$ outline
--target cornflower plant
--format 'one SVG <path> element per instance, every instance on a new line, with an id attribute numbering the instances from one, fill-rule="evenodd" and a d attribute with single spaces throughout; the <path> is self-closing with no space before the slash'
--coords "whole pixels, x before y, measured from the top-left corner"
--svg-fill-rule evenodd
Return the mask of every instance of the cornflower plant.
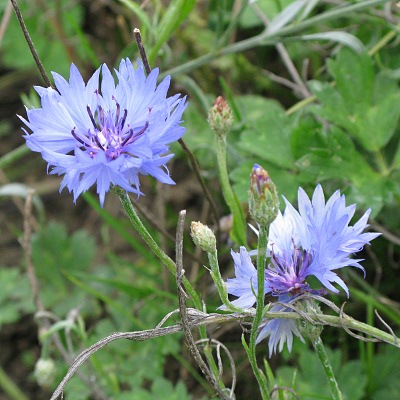
<path id="1" fill-rule="evenodd" d="M 370 209 L 351 226 L 356 210 L 356 205 L 346 205 L 346 198 L 337 190 L 327 201 L 321 185 L 317 184 L 311 199 L 302 188 L 298 188 L 298 211 L 286 198 L 284 214 L 280 213 L 278 190 L 268 173 L 256 163 L 250 173 L 249 212 L 258 227 L 252 229 L 258 237 L 257 250 L 247 248 L 246 218 L 243 209 L 230 184 L 226 159 L 227 137 L 233 122 L 232 112 L 223 98 L 219 97 L 210 111 L 208 119 L 210 127 L 215 133 L 219 176 L 224 198 L 233 216 L 231 236 L 237 245 L 231 251 L 235 277 L 223 280 L 219 266 L 216 237 L 210 228 L 198 222 L 191 223 L 192 240 L 208 255 L 210 274 L 222 303 L 215 312 L 209 313 L 200 295 L 186 277 L 183 267 L 183 236 L 185 211 L 180 212 L 176 240 L 176 261 L 172 260 L 157 243 L 141 221 L 129 194 L 141 197 L 140 176 L 149 174 L 161 183 L 173 184 L 166 163 L 174 156 L 168 152 L 171 144 L 181 139 L 185 131 L 183 114 L 187 105 L 186 98 L 179 95 L 167 96 L 170 80 L 169 75 L 157 85 L 158 69 L 151 71 L 140 38 L 140 33 L 135 31 L 142 59 L 135 67 L 128 58 L 122 60 L 115 72 L 117 83 L 108 67 L 102 64 L 86 83 L 75 65 L 71 65 L 69 81 L 53 72 L 55 87 L 34 87 L 40 97 L 41 107 L 27 109 L 27 118 L 20 117 L 26 126 L 24 137 L 29 148 L 41 154 L 51 174 L 63 175 L 60 190 L 66 188 L 73 193 L 74 202 L 84 192 L 95 185 L 101 207 L 109 190 L 116 193 L 131 223 L 152 251 L 176 278 L 177 293 L 179 308 L 170 312 L 154 329 L 110 334 L 79 354 L 71 364 L 67 373 L 52 395 L 52 400 L 61 396 L 67 383 L 85 361 L 104 346 L 117 339 L 146 340 L 183 331 L 192 356 L 217 395 L 223 399 L 235 399 L 235 365 L 227 348 L 218 343 L 228 355 L 234 378 L 231 387 L 227 387 L 221 372 L 220 349 L 215 357 L 208 344 L 218 342 L 209 337 L 205 326 L 235 321 L 252 326 L 248 335 L 242 334 L 241 341 L 258 384 L 262 400 L 274 397 L 275 384 L 272 369 L 264 358 L 264 368 L 260 368 L 255 346 L 263 347 L 263 340 L 268 338 L 268 356 L 281 352 L 285 345 L 291 351 L 295 337 L 302 341 L 309 339 L 317 354 L 329 383 L 333 399 L 340 400 L 342 395 L 321 338 L 322 328 L 326 325 L 357 331 L 400 348 L 399 338 L 347 316 L 324 296 L 331 292 L 340 293 L 339 287 L 349 296 L 348 286 L 336 272 L 345 267 L 355 267 L 365 272 L 360 259 L 352 257 L 380 234 L 366 231 Z M 43 357 L 37 365 L 38 380 L 53 367 Z M 317 302 L 330 306 L 339 316 L 324 315 Z M 179 314 L 180 322 L 169 326 L 162 326 L 174 314 Z M 192 332 L 196 327 L 200 338 L 196 341 Z M 59 328 L 54 325 L 48 329 L 51 335 Z M 186 304 L 188 297 L 194 306 L 189 309 Z M 191 153 L 192 165 L 196 170 L 196 161 Z M 203 356 L 198 349 L 205 344 Z M 265 305 L 266 295 L 270 301 Z"/>

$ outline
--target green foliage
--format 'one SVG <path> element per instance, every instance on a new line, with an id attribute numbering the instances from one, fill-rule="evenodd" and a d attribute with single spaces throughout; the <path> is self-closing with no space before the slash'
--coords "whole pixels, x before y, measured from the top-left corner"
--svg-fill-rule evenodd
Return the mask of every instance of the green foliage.
<path id="1" fill-rule="evenodd" d="M 336 85 L 314 80 L 310 84 L 320 103 L 309 107 L 309 113 L 301 113 L 288 117 L 280 105 L 273 101 L 253 96 L 241 96 L 238 100 L 246 114 L 243 120 L 245 127 L 242 131 L 237 148 L 246 160 L 250 159 L 266 168 L 278 186 L 278 190 L 290 200 L 294 195 L 296 187 L 329 180 L 341 183 L 342 187 L 349 187 L 346 191 L 352 201 L 372 208 L 374 216 L 378 215 L 382 208 L 391 204 L 394 197 L 399 195 L 400 187 L 393 178 L 396 170 L 399 157 L 397 152 L 389 151 L 390 147 L 399 142 L 398 137 L 394 138 L 400 114 L 400 109 L 397 105 L 400 97 L 396 81 L 388 77 L 386 70 L 376 73 L 371 58 L 366 54 L 359 55 L 349 50 L 343 49 L 336 58 L 328 61 L 329 70 L 335 80 Z M 236 190 L 241 200 L 246 201 L 246 192 L 250 162 L 246 161 L 231 172 Z M 321 123 L 321 118 L 326 119 L 330 124 Z"/>
<path id="2" fill-rule="evenodd" d="M 382 351 L 374 357 L 374 374 L 373 389 L 371 395 L 371 399 L 375 400 L 387 398 L 396 398 L 400 390 L 400 382 L 398 378 L 398 352 L 387 347 L 382 349 Z"/>
<path id="3" fill-rule="evenodd" d="M 314 352 L 307 349 L 304 345 L 298 348 L 299 355 L 298 362 L 298 367 L 280 367 L 277 372 L 278 386 L 282 387 L 291 388 L 301 399 L 308 400 L 324 399 L 329 400 L 331 396 L 327 379 L 322 370 L 318 358 Z M 341 352 L 338 350 L 334 351 L 328 351 L 328 355 L 333 368 L 344 399 L 359 400 L 365 395 L 367 379 L 362 370 L 361 362 L 357 360 L 343 363 L 341 359 Z M 281 392 L 286 392 L 289 396 L 290 392 L 282 388 Z M 297 398 L 293 396 L 287 398 Z"/>
<path id="4" fill-rule="evenodd" d="M 385 73 L 375 75 L 372 61 L 367 54 L 358 55 L 350 51 L 342 50 L 336 60 L 330 60 L 328 64 L 329 70 L 336 82 L 336 90 L 329 85 L 314 82 L 313 90 L 322 106 L 314 109 L 314 112 L 346 130 L 364 149 L 370 152 L 376 152 L 382 149 L 389 141 L 395 132 L 400 113 L 399 108 L 394 106 L 399 101 L 400 97 L 396 81 L 387 77 Z"/>
<path id="5" fill-rule="evenodd" d="M 32 303 L 30 287 L 27 276 L 23 275 L 17 268 L 12 268 L 0 267 L 0 280 L 1 284 L 0 299 L 0 330 L 2 325 L 17 322 L 22 315 L 34 312 L 34 307 Z"/>
<path id="6" fill-rule="evenodd" d="M 191 400 L 192 396 L 189 395 L 185 386 L 182 382 L 178 382 L 176 386 L 173 386 L 167 379 L 160 378 L 152 383 L 150 390 L 140 389 L 136 391 L 123 393 L 114 397 L 117 400 L 152 400 L 156 398 L 160 399 L 169 400 Z"/>
<path id="7" fill-rule="evenodd" d="M 81 24 L 83 8 L 78 4 L 71 8 L 69 0 L 64 0 L 58 4 L 50 2 L 45 2 L 46 13 L 33 3 L 28 1 L 22 1 L 20 5 L 22 13 L 25 17 L 25 23 L 46 70 L 55 71 L 64 76 L 68 74 L 70 61 L 66 42 L 60 45 L 57 29 L 62 29 L 70 42 L 76 33 L 70 22 L 72 20 L 75 26 Z M 10 68 L 34 68 L 35 62 L 25 41 L 22 31 L 16 18 L 12 18 L 8 27 L 2 46 L 3 50 L 2 61 L 4 65 Z M 60 11 L 63 17 L 62 21 L 54 18 Z M 79 50 L 83 50 L 86 47 L 80 47 Z M 57 24 L 62 24 L 62 27 L 58 27 Z"/>
<path id="8" fill-rule="evenodd" d="M 115 65 L 123 55 L 137 60 L 139 54 L 132 40 L 132 28 L 140 28 L 152 68 L 159 66 L 162 74 L 172 70 L 173 92 L 188 94 L 189 105 L 184 115 L 185 141 L 199 161 L 201 173 L 214 197 L 221 215 L 229 214 L 218 180 L 215 138 L 206 121 L 209 105 L 222 93 L 234 111 L 235 123 L 227 139 L 228 169 L 237 198 L 246 207 L 250 171 L 256 162 L 266 168 L 282 196 L 294 201 L 299 185 L 307 191 L 322 181 L 326 195 L 340 188 L 350 202 L 357 202 L 360 208 L 372 208 L 375 220 L 390 231 L 386 236 L 393 238 L 399 232 L 400 172 L 399 99 L 400 59 L 395 38 L 398 30 L 384 16 L 383 1 L 343 1 L 340 6 L 314 0 L 260 0 L 256 2 L 221 0 L 205 2 L 174 0 L 169 2 L 122 0 L 106 2 L 20 0 L 20 5 L 29 31 L 46 71 L 55 71 L 67 78 L 72 61 L 87 75 L 102 62 Z M 50 335 L 55 331 L 71 357 L 115 331 L 153 329 L 166 314 L 177 308 L 176 289 L 173 277 L 164 275 L 162 265 L 115 207 L 103 209 L 89 192 L 84 196 L 92 212 L 82 222 L 84 229 L 69 233 L 70 214 L 57 213 L 60 222 L 44 224 L 44 208 L 49 215 L 54 211 L 48 197 L 53 181 L 43 179 L 43 165 L 27 157 L 13 119 L 8 118 L 0 123 L 0 135 L 4 145 L 0 162 L 11 184 L 3 186 L 0 194 L 3 206 L 13 195 L 23 200 L 31 183 L 38 189 L 33 201 L 42 226 L 32 238 L 33 262 L 40 286 L 40 297 L 48 311 L 57 319 L 48 331 L 40 336 L 43 352 L 50 352 L 58 367 L 58 382 L 64 376 L 68 364 L 50 343 Z M 183 339 L 180 333 L 143 342 L 116 341 L 96 353 L 80 369 L 85 376 L 93 378 L 107 397 L 117 399 L 187 399 L 200 398 L 197 381 L 205 385 L 182 353 Z M 328 352 L 345 399 L 354 400 L 396 399 L 399 392 L 398 352 L 389 347 L 357 349 L 354 339 L 328 334 L 327 342 L 341 348 Z M 356 282 L 360 288 L 350 290 L 359 319 L 364 320 L 363 305 L 376 309 L 394 325 L 400 320 L 397 304 L 386 297 L 398 300 L 396 281 L 399 253 L 397 247 L 382 240 L 372 248 L 376 262 L 369 261 L 367 279 L 376 279 L 375 285 Z M 315 355 L 304 346 L 294 345 L 295 351 L 266 366 L 271 385 L 276 384 L 276 399 L 297 398 L 283 387 L 291 388 L 303 399 L 330 399 L 329 387 Z M 12 15 L 1 43 L 0 67 L 10 75 L 0 76 L 1 109 L 7 112 L 18 101 L 24 80 L 35 66 L 16 19 Z M 170 173 L 187 197 L 182 201 L 174 188 L 165 191 L 166 231 L 174 234 L 177 207 L 186 207 L 192 221 L 207 219 L 206 201 L 199 194 L 193 175 L 189 173 L 184 152 L 177 144 L 173 149 L 177 155 Z M 27 275 L 15 267 L 1 267 L 0 325 L 21 323 L 20 318 L 35 312 Z M 186 276 L 194 281 L 209 309 L 219 303 L 204 269 L 196 275 L 198 265 L 207 264 L 197 253 L 185 257 Z M 235 338 L 233 357 L 240 366 L 238 377 L 248 398 L 256 398 L 259 393 Z M 74 377 L 65 388 L 66 399 L 88 399 L 94 397 L 91 387 Z M 225 256 L 234 245 L 223 233 L 218 239 L 224 272 L 232 271 L 232 261 L 226 262 Z M 4 232 L 20 232 L 23 226 L 6 209 L 1 214 Z M 150 210 L 155 206 L 153 186 L 144 179 L 147 197 L 139 204 Z M 29 107 L 39 107 L 39 97 L 24 87 L 23 103 Z M 294 67 L 311 94 L 300 93 L 292 73 Z M 28 358 L 40 351 L 36 348 L 24 351 L 23 357 Z M 173 257 L 174 247 L 165 240 L 166 252 Z M 276 45 L 283 44 L 287 54 L 284 60 Z M 156 239 L 163 241 L 157 229 L 149 229 Z M 172 316 L 167 323 L 177 323 L 180 317 Z M 285 79 L 293 84 L 288 88 L 281 85 Z M 14 90 L 16 100 L 7 100 Z M 78 313 L 76 319 L 70 318 L 71 311 Z M 6 10 L 6 2 L 2 2 L 0 10 Z M 263 38 L 260 31 L 271 35 Z"/>

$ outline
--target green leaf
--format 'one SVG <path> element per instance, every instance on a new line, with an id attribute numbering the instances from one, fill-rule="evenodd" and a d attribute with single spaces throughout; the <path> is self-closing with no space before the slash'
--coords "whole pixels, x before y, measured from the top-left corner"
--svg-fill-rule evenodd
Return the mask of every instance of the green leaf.
<path id="1" fill-rule="evenodd" d="M 351 139 L 341 130 L 335 127 L 331 127 L 331 130 L 327 132 L 325 136 L 321 135 L 324 144 L 320 147 L 311 148 L 309 153 L 296 162 L 299 169 L 307 173 L 315 176 L 317 181 L 321 181 L 329 179 L 336 179 L 349 185 L 350 192 L 349 201 L 359 203 L 372 208 L 374 216 L 376 215 L 382 207 L 384 203 L 390 187 L 388 178 L 383 177 L 372 169 L 364 157 L 358 152 Z"/>
<path id="2" fill-rule="evenodd" d="M 279 14 L 272 20 L 268 26 L 267 32 L 272 33 L 278 32 L 282 28 L 292 21 L 299 13 L 306 4 L 307 4 L 308 0 L 296 0 L 290 4 Z"/>
<path id="3" fill-rule="evenodd" d="M 353 50 L 358 53 L 362 53 L 365 49 L 363 43 L 355 36 L 346 32 L 334 31 L 324 32 L 312 34 L 305 35 L 301 35 L 300 38 L 302 40 L 325 40 L 339 43 L 347 46 Z"/>
<path id="4" fill-rule="evenodd" d="M 370 398 L 374 400 L 389 399 L 393 399 L 397 398 L 400 391 L 400 383 L 398 365 L 399 354 L 398 349 L 394 349 L 390 346 L 384 346 L 380 354 L 375 355 L 374 360 L 374 373 L 373 392 Z"/>
<path id="5" fill-rule="evenodd" d="M 100 300 L 116 311 L 125 318 L 138 326 L 142 329 L 144 328 L 144 324 L 132 314 L 131 310 L 130 310 L 123 305 L 106 294 L 101 290 L 93 287 L 87 282 L 91 282 L 81 279 L 80 274 L 69 273 L 66 269 L 63 272 L 66 278 L 75 285 L 88 294 Z"/>
<path id="6" fill-rule="evenodd" d="M 20 6 L 22 14 L 25 16 L 25 23 L 38 53 L 46 71 L 56 71 L 63 76 L 68 76 L 70 67 L 70 60 L 67 49 L 54 30 L 49 16 L 58 13 L 55 9 L 55 2 L 46 3 L 46 13 L 43 13 L 41 9 L 31 2 L 21 2 Z M 2 44 L 2 63 L 12 69 L 16 69 L 36 68 L 36 65 L 28 47 L 18 22 L 16 18 L 11 18 L 8 25 Z M 69 41 L 75 41 L 75 28 L 69 25 L 68 21 L 72 19 L 78 25 L 82 23 L 83 13 L 83 5 L 78 3 L 71 7 L 69 0 L 64 0 L 59 3 L 64 21 L 62 29 Z M 75 47 L 79 53 L 82 51 L 78 41 Z"/>
<path id="7" fill-rule="evenodd" d="M 273 20 L 273 18 L 277 16 L 283 8 L 291 4 L 292 0 L 280 0 L 279 2 L 271 1 L 263 1 L 256 3 L 261 13 L 266 16 L 269 20 Z M 245 10 L 240 20 L 240 24 L 242 28 L 249 29 L 263 24 L 259 16 L 252 7 L 248 6 Z"/>
<path id="8" fill-rule="evenodd" d="M 371 152 L 376 152 L 386 146 L 394 134 L 400 117 L 400 109 L 397 105 L 400 99 L 400 94 L 395 80 L 391 80 L 384 72 L 375 76 L 371 59 L 368 55 L 364 53 L 357 55 L 348 50 L 342 49 L 336 60 L 329 60 L 328 64 L 330 72 L 336 80 L 336 89 L 329 85 L 314 81 L 310 83 L 310 87 L 322 105 L 310 108 L 314 113 L 326 119 L 332 123 L 345 129 L 367 150 Z"/>
<path id="9" fill-rule="evenodd" d="M 58 307 L 58 309 L 53 308 L 53 311 L 62 313 L 78 305 L 82 300 L 83 293 L 71 293 L 71 286 L 65 278 L 63 271 L 85 271 L 90 267 L 94 259 L 96 248 L 94 239 L 87 233 L 81 230 L 76 232 L 69 236 L 64 225 L 57 223 L 49 223 L 49 225 L 42 229 L 32 237 L 32 257 L 37 276 L 41 283 L 41 297 L 46 307 Z"/>
<path id="10" fill-rule="evenodd" d="M 316 354 L 302 345 L 299 349 L 299 369 L 291 367 L 285 367 L 279 368 L 276 375 L 280 386 L 292 387 L 302 400 L 311 400 L 322 399 L 327 400 L 331 399 L 331 395 L 326 377 Z M 344 399 L 358 400 L 362 398 L 365 394 L 367 379 L 362 370 L 361 362 L 356 360 L 343 363 L 340 350 L 333 351 L 327 348 L 328 355 Z"/>
<path id="11" fill-rule="evenodd" d="M 143 9 L 140 4 L 137 3 L 131 0 L 117 0 L 126 6 L 129 9 L 136 15 L 140 22 L 141 26 L 138 27 L 141 31 L 143 27 L 149 32 L 153 31 L 152 30 L 152 25 L 149 17 Z"/>
<path id="12" fill-rule="evenodd" d="M 4 267 L 0 267 L 0 280 L 1 284 L 0 299 L 0 326 L 18 321 L 22 314 L 25 314 L 34 312 L 34 306 L 32 302 L 32 295 L 28 279 L 26 275 L 21 274 L 18 268 Z"/>
<path id="13" fill-rule="evenodd" d="M 241 135 L 238 149 L 247 153 L 260 159 L 262 165 L 262 160 L 268 161 L 282 168 L 292 168 L 294 165 L 294 159 L 291 151 L 290 144 L 291 124 L 282 107 L 275 101 L 256 96 L 242 96 L 238 102 L 246 109 L 246 128 Z M 258 161 L 255 158 L 254 162 Z"/>
<path id="14" fill-rule="evenodd" d="M 157 32 L 155 35 L 156 41 L 151 50 L 149 54 L 149 59 L 150 65 L 152 65 L 159 51 L 163 44 L 167 42 L 175 31 L 185 19 L 190 12 L 193 8 L 195 4 L 195 0 L 174 0 L 169 3 L 168 8 L 161 20 L 157 28 Z"/>
<path id="15" fill-rule="evenodd" d="M 350 113 L 363 112 L 372 103 L 374 92 L 374 72 L 371 59 L 367 53 L 357 54 L 348 49 L 343 48 L 340 52 L 335 60 L 333 59 L 328 60 L 328 69 L 336 81 L 337 89 L 342 96 L 347 107 Z"/>

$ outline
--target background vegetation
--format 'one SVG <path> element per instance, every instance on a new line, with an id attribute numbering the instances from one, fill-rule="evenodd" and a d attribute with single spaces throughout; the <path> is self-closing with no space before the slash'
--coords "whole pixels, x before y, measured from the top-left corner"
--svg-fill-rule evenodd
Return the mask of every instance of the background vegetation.
<path id="1" fill-rule="evenodd" d="M 224 95 L 234 112 L 235 122 L 228 139 L 228 164 L 236 194 L 246 210 L 249 171 L 255 162 L 267 169 L 281 194 L 293 202 L 299 185 L 310 193 L 319 181 L 328 195 L 341 188 L 350 203 L 356 202 L 360 211 L 372 208 L 371 229 L 384 233 L 364 254 L 367 276 L 365 282 L 360 273 L 343 272 L 350 287 L 350 300 L 341 295 L 329 297 L 340 306 L 346 300 L 346 313 L 384 329 L 374 310 L 398 333 L 400 321 L 399 288 L 400 200 L 399 93 L 400 65 L 399 38 L 400 9 L 396 2 L 374 0 L 354 1 L 330 0 L 209 0 L 143 0 L 20 0 L 19 4 L 28 29 L 47 72 L 55 71 L 68 78 L 70 62 L 75 63 L 87 79 L 101 63 L 116 67 L 122 57 L 139 58 L 132 34 L 133 27 L 140 28 L 151 66 L 173 77 L 173 92 L 187 93 L 190 104 L 185 114 L 186 143 L 198 160 L 202 175 L 217 205 L 221 263 L 225 277 L 232 274 L 229 210 L 222 197 L 218 178 L 214 136 L 207 123 L 207 113 L 217 95 Z M 103 210 L 90 192 L 74 204 L 68 192 L 58 193 L 60 178 L 46 175 L 46 165 L 38 154 L 30 154 L 24 144 L 17 114 L 26 115 L 22 104 L 39 106 L 32 86 L 43 84 L 9 2 L 0 2 L 0 186 L 0 285 L 0 399 L 47 398 L 79 351 L 114 331 L 130 331 L 153 328 L 166 314 L 177 308 L 175 282 L 127 224 L 116 196 L 108 195 Z M 115 342 L 92 357 L 66 387 L 66 399 L 211 399 L 213 392 L 192 361 L 180 333 L 146 342 Z M 325 328 L 323 339 L 330 345 L 339 383 L 347 399 L 396 399 L 400 391 L 399 352 L 390 346 L 358 341 L 342 330 Z M 143 178 L 143 196 L 136 204 L 158 242 L 173 256 L 177 214 L 182 208 L 188 211 L 187 223 L 197 219 L 217 229 L 210 207 L 182 149 L 176 144 L 170 170 L 177 186 L 165 187 Z M 294 389 L 278 394 L 283 398 L 329 399 L 329 389 L 310 349 L 297 341 L 291 354 L 286 352 L 271 359 L 277 385 Z M 237 399 L 252 399 L 260 396 L 240 341 L 242 327 L 232 324 L 213 328 L 207 333 L 227 346 L 236 363 Z M 207 263 L 186 235 L 185 271 L 211 312 L 220 305 L 210 277 L 202 265 Z M 49 377 L 33 373 L 39 356 L 51 359 L 55 367 Z M 23 251 L 24 221 L 32 222 L 31 258 Z M 33 214 L 24 215 L 24 200 L 29 188 L 35 189 Z M 33 288 L 26 269 L 33 264 L 40 290 Z M 267 355 L 266 345 L 257 346 L 260 360 Z M 40 311 L 31 299 L 38 294 L 44 309 Z M 60 334 L 58 348 L 49 339 L 53 332 Z M 230 383 L 232 371 L 226 366 L 223 377 Z M 250 247 L 257 239 L 249 233 Z"/>

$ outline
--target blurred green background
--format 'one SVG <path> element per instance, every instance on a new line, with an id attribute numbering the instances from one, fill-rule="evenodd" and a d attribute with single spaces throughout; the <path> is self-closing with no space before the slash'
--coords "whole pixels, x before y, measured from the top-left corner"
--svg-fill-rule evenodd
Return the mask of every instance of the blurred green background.
<path id="1" fill-rule="evenodd" d="M 295 0 L 171 0 L 19 0 L 19 7 L 46 72 L 55 71 L 68 79 L 70 63 L 76 64 L 86 80 L 102 62 L 115 68 L 122 57 L 140 58 L 131 31 L 139 27 L 152 68 L 159 67 L 162 75 L 172 74 L 171 92 L 188 95 L 190 105 L 184 114 L 185 140 L 198 161 L 202 175 L 217 205 L 219 218 L 220 263 L 224 277 L 233 275 L 229 251 L 237 247 L 228 236 L 230 211 L 224 201 L 218 180 L 215 139 L 207 123 L 207 113 L 216 97 L 222 94 L 234 112 L 234 126 L 228 137 L 228 167 L 235 192 L 246 211 L 248 178 L 254 162 L 267 169 L 282 195 L 294 202 L 299 185 L 309 193 L 321 182 L 327 196 L 340 188 L 349 203 L 357 203 L 360 214 L 372 207 L 371 229 L 384 234 L 362 253 L 367 273 L 365 282 L 359 272 L 342 271 L 352 295 L 328 296 L 340 306 L 346 300 L 346 313 L 386 330 L 374 313 L 375 309 L 396 333 L 399 329 L 400 160 L 399 101 L 400 58 L 399 45 L 400 7 L 392 1 Z M 0 262 L 0 399 L 18 400 L 48 398 L 78 352 L 114 331 L 130 331 L 154 328 L 165 314 L 177 308 L 174 281 L 127 223 L 116 196 L 108 194 L 104 209 L 99 208 L 97 198 L 89 192 L 74 205 L 70 193 L 58 191 L 60 178 L 46 175 L 46 165 L 37 153 L 32 154 L 25 148 L 19 115 L 25 116 L 24 106 L 40 106 L 33 85 L 44 85 L 9 1 L 0 1 Z M 116 342 L 93 356 L 67 386 L 65 399 L 210 399 L 214 394 L 190 357 L 181 333 L 145 342 Z M 326 328 L 324 333 L 345 399 L 396 399 L 400 390 L 400 372 L 396 368 L 399 351 L 386 345 L 358 341 L 340 329 Z M 143 178 L 144 196 L 137 201 L 138 209 L 161 246 L 173 257 L 177 213 L 183 208 L 189 213 L 185 224 L 197 219 L 216 229 L 209 205 L 184 153 L 177 143 L 173 148 L 176 155 L 169 168 L 177 186 L 164 188 L 150 179 Z M 328 386 L 309 347 L 296 342 L 292 354 L 286 352 L 271 359 L 277 387 L 274 399 L 330 399 Z M 208 334 L 226 344 L 236 363 L 236 398 L 255 399 L 260 395 L 240 341 L 242 329 L 237 323 L 210 328 Z M 199 291 L 210 313 L 220 304 L 209 275 L 202 265 L 208 262 L 185 235 L 185 273 Z M 27 259 L 21 245 L 24 230 L 24 202 L 29 188 L 35 188 L 33 211 L 29 218 L 32 228 L 32 257 Z M 30 260 L 35 267 L 41 301 L 48 314 L 37 313 L 26 269 Z M 40 356 L 53 360 L 55 369 L 40 385 L 33 369 Z M 43 331 L 44 318 L 58 334 L 58 348 Z M 233 381 L 228 359 L 223 359 L 226 385 Z M 267 356 L 266 343 L 258 346 L 260 361 Z M 255 246 L 256 236 L 249 234 L 249 247 Z"/>

